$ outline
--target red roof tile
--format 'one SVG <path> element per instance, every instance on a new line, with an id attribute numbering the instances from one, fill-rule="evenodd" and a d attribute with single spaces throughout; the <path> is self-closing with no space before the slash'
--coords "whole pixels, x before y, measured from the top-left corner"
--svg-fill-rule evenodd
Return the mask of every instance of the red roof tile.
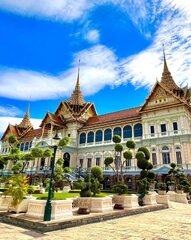
<path id="1" fill-rule="evenodd" d="M 89 118 L 85 126 L 91 125 L 99 123 L 99 124 L 103 123 L 110 122 L 118 120 L 121 120 L 134 117 L 140 117 L 139 113 L 138 112 L 140 108 L 141 107 L 135 107 L 137 108 L 133 108 L 120 111 L 107 114 L 97 116 Z"/>

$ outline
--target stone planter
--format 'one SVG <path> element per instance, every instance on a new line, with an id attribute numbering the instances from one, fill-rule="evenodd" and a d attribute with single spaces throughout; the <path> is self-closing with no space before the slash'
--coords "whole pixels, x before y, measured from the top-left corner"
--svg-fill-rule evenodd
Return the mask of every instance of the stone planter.
<path id="1" fill-rule="evenodd" d="M 72 200 L 68 200 L 55 200 L 51 201 L 52 205 L 51 216 L 51 220 L 65 219 L 66 217 L 71 216 L 72 216 Z M 47 201 L 45 200 L 30 200 L 28 206 L 28 212 L 27 210 L 26 216 L 32 217 L 35 218 L 42 220 L 44 219 L 44 215 L 45 207 Z"/>
<path id="2" fill-rule="evenodd" d="M 167 194 L 165 190 L 158 190 L 158 194 L 161 195 L 166 195 Z"/>
<path id="3" fill-rule="evenodd" d="M 127 208 L 139 207 L 138 200 L 138 196 L 137 196 L 134 194 L 131 195 L 127 196 L 115 196 L 113 197 L 113 201 L 116 205 L 121 206 L 123 207 L 120 209 Z"/>
<path id="4" fill-rule="evenodd" d="M 102 212 L 111 211 L 113 210 L 112 203 L 112 198 L 108 197 L 104 197 L 100 198 L 92 197 L 91 200 L 90 208 L 90 212 Z"/>
<path id="5" fill-rule="evenodd" d="M 176 198 L 175 195 L 176 197 L 176 192 L 174 191 L 169 191 L 168 190 L 167 195 L 169 195 L 169 200 L 175 202 L 176 202 Z"/>
<path id="6" fill-rule="evenodd" d="M 78 205 L 79 209 L 78 210 L 78 214 L 89 214 L 90 212 L 91 201 L 91 197 L 79 197 L 78 200 Z"/>
<path id="7" fill-rule="evenodd" d="M 70 186 L 64 186 L 62 192 L 68 192 L 72 189 L 71 188 Z"/>
<path id="8" fill-rule="evenodd" d="M 156 195 L 156 200 L 158 204 L 164 204 L 168 206 L 168 207 L 172 207 L 171 206 L 169 199 L 169 195 L 165 194 L 161 194 L 163 195 Z"/>
<path id="9" fill-rule="evenodd" d="M 30 200 L 34 200 L 37 198 L 30 196 L 26 196 L 25 199 L 23 199 L 21 203 L 17 206 L 16 207 L 10 206 L 9 211 L 10 211 L 14 212 L 19 213 L 21 212 L 26 213 L 28 208 L 28 204 Z"/>
<path id="10" fill-rule="evenodd" d="M 6 196 L 4 195 L 0 197 L 0 210 L 3 211 L 9 211 L 9 209 L 11 205 L 13 200 L 12 196 Z"/>
<path id="11" fill-rule="evenodd" d="M 182 193 L 181 195 L 181 193 L 177 193 L 175 196 L 175 198 L 176 202 L 188 204 L 188 199 L 187 201 L 186 193 Z"/>
<path id="12" fill-rule="evenodd" d="M 185 192 L 182 190 L 177 190 L 176 192 L 179 194 L 183 194 Z"/>
<path id="13" fill-rule="evenodd" d="M 156 199 L 156 194 L 146 194 L 143 199 L 144 204 L 147 205 L 156 205 L 157 204 Z"/>

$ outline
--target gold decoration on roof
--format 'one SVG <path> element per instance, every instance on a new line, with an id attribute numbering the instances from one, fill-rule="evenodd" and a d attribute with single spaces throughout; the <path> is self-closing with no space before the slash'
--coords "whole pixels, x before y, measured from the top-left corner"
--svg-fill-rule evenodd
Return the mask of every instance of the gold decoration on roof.
<path id="1" fill-rule="evenodd" d="M 70 105 L 77 106 L 83 106 L 85 103 L 82 93 L 80 89 L 80 85 L 79 74 L 80 70 L 78 65 L 78 72 L 76 85 L 74 90 L 70 98 L 69 103 Z"/>
<path id="2" fill-rule="evenodd" d="M 32 127 L 32 125 L 30 121 L 30 106 L 28 106 L 27 110 L 20 124 L 16 126 L 19 128 L 26 129 L 30 127 Z"/>
<path id="3" fill-rule="evenodd" d="M 163 59 L 164 63 L 163 72 L 162 74 L 161 83 L 165 85 L 168 89 L 174 92 L 178 91 L 176 90 L 181 91 L 181 88 L 177 86 L 177 85 L 173 79 L 171 75 L 171 73 L 168 68 L 166 58 L 164 48 L 164 44 L 163 47 L 163 55 L 164 61 Z"/>

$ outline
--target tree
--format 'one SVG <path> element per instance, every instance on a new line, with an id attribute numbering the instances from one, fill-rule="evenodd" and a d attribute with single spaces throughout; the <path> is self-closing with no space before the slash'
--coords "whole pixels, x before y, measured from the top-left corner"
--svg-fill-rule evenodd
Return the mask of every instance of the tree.
<path id="1" fill-rule="evenodd" d="M 114 148 L 115 150 L 115 159 L 112 157 L 106 157 L 104 163 L 106 167 L 111 167 L 115 174 L 117 178 L 117 182 L 124 182 L 123 175 L 123 168 L 127 161 L 132 159 L 132 154 L 131 150 L 135 148 L 135 142 L 131 140 L 128 141 L 127 140 L 126 145 L 128 149 L 124 152 L 123 151 L 123 146 L 120 142 L 121 142 L 121 137 L 118 135 L 114 135 L 113 137 L 113 141 L 115 144 Z M 123 155 L 124 159 L 122 161 L 122 156 L 121 158 L 122 153 L 123 152 Z M 114 168 L 113 166 L 113 162 L 115 166 Z"/>
<path id="2" fill-rule="evenodd" d="M 102 178 L 102 174 L 103 170 L 98 166 L 95 166 L 91 168 L 91 192 L 93 192 L 93 196 L 95 196 L 95 195 L 100 193 L 102 188 L 103 188 L 103 185 L 101 184 Z"/>
<path id="3" fill-rule="evenodd" d="M 18 141 L 16 136 L 12 134 L 9 135 L 7 140 L 11 148 L 15 145 Z"/>
<path id="4" fill-rule="evenodd" d="M 140 147 L 137 152 L 135 157 L 137 158 L 137 167 L 141 169 L 140 175 L 138 181 L 137 180 L 138 188 L 138 192 L 142 195 L 142 199 L 146 193 L 149 189 L 149 183 L 152 183 L 155 177 L 155 173 L 150 171 L 153 167 L 152 163 L 149 162 L 150 157 L 150 153 L 148 149 L 145 147 Z"/>

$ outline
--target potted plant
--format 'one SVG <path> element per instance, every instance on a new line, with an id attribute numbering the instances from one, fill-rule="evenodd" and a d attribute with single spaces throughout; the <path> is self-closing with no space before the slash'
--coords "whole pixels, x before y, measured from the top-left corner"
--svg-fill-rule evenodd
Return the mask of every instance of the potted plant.
<path id="1" fill-rule="evenodd" d="M 91 179 L 89 174 L 88 174 L 84 177 L 84 181 L 80 181 L 76 183 L 75 184 L 76 187 L 80 189 L 81 189 L 80 194 L 80 198 L 78 198 L 78 206 L 79 208 L 77 212 L 79 214 L 89 214 L 90 212 L 90 208 L 91 198 L 90 198 L 92 194 L 91 189 Z"/>
<path id="2" fill-rule="evenodd" d="M 162 182 L 159 182 L 158 185 L 158 194 L 161 195 L 165 195 L 166 193 L 166 183 Z"/>
<path id="3" fill-rule="evenodd" d="M 179 184 L 177 186 L 177 193 L 178 193 L 182 194 L 183 192 L 183 186 Z"/>
<path id="4" fill-rule="evenodd" d="M 138 207 L 138 196 L 134 194 L 127 194 L 127 189 L 128 191 L 127 185 L 122 182 L 119 182 L 114 185 L 113 184 L 112 190 L 119 195 L 113 197 L 113 202 L 115 203 L 114 208 L 115 209 L 122 209 L 127 208 Z"/>

